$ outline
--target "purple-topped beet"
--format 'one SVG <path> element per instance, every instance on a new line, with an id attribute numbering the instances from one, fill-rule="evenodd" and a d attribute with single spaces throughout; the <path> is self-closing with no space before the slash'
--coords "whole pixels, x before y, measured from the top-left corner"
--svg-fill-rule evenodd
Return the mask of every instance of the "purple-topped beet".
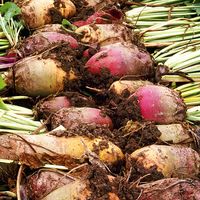
<path id="1" fill-rule="evenodd" d="M 18 49 L 18 51 L 20 55 L 20 57 L 25 57 L 30 55 L 37 54 L 49 49 L 50 48 L 54 46 L 52 45 L 58 45 L 64 43 L 68 43 L 71 48 L 77 48 L 78 46 L 78 42 L 71 36 L 70 35 L 56 32 L 39 32 L 39 33 L 32 35 L 24 40 L 20 45 Z"/>

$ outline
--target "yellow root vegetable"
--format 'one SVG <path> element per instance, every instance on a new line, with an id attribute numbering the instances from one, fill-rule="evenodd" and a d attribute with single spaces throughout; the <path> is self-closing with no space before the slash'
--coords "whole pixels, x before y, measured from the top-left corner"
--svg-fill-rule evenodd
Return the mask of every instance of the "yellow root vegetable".
<path id="1" fill-rule="evenodd" d="M 124 159 L 124 156 L 120 148 L 110 142 L 106 140 L 97 138 L 93 139 L 84 136 L 60 137 L 55 136 L 47 134 L 39 135 L 6 135 L 0 135 L 0 158 L 18 161 L 32 167 L 37 167 L 49 163 L 54 164 L 63 165 L 70 168 L 72 165 L 72 167 L 78 163 L 83 162 L 86 158 L 90 158 L 97 155 L 99 159 L 109 165 L 115 164 Z"/>
<path id="2" fill-rule="evenodd" d="M 157 145 L 152 145 L 150 146 L 144 147 L 135 151 L 131 154 L 131 157 L 136 165 L 134 166 L 137 171 L 141 171 L 145 174 L 148 174 L 153 169 L 160 173 L 165 177 L 174 177 L 185 178 L 192 177 L 198 174 L 199 172 L 200 162 L 200 158 L 197 152 L 190 148 L 186 147 L 177 146 Z"/>
<path id="3" fill-rule="evenodd" d="M 64 88 L 64 78 L 65 80 L 67 74 L 61 67 L 61 63 L 55 59 L 47 58 L 48 59 L 43 59 L 39 56 L 31 56 L 33 57 L 28 57 L 21 60 L 17 63 L 15 64 L 14 73 L 12 69 L 8 74 L 6 81 L 8 85 L 12 85 L 15 89 L 18 94 L 20 94 L 32 96 L 48 96 L 48 95 L 56 93 L 63 90 Z"/>

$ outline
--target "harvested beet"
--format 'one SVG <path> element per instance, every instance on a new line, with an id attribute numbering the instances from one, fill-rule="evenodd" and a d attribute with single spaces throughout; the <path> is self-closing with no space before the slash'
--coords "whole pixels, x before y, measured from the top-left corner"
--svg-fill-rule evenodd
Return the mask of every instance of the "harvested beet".
<path id="1" fill-rule="evenodd" d="M 147 146 L 137 150 L 132 153 L 131 156 L 135 163 L 133 166 L 136 170 L 135 174 L 136 172 L 141 173 L 141 176 L 145 175 L 154 171 L 158 173 L 160 173 L 165 177 L 169 178 L 172 177 L 185 178 L 189 178 L 197 176 L 199 174 L 200 160 L 199 154 L 191 148 L 187 147 L 179 146 L 155 145 L 150 145 L 152 146 Z"/>
<path id="2" fill-rule="evenodd" d="M 49 116 L 49 115 L 54 113 L 63 108 L 67 108 L 71 106 L 70 99 L 69 99 L 65 96 L 58 96 L 56 97 L 52 97 L 41 102 L 40 103 L 37 107 L 38 113 L 38 114 L 42 115 L 41 114 L 45 116 Z"/>
<path id="3" fill-rule="evenodd" d="M 63 44 L 55 47 L 38 55 L 34 56 L 30 56 L 22 59 L 15 64 L 12 70 L 10 70 L 6 78 L 6 83 L 10 86 L 12 86 L 15 91 L 19 94 L 31 96 L 39 96 L 43 97 L 47 96 L 51 94 L 55 94 L 66 89 L 70 89 L 73 87 L 79 88 L 79 79 L 80 75 L 79 70 L 84 64 L 82 64 L 83 61 L 81 60 L 82 54 L 81 49 L 73 49 L 66 43 Z"/>
<path id="4" fill-rule="evenodd" d="M 99 109 L 86 107 L 76 108 L 77 107 L 72 107 L 70 108 L 64 108 L 60 110 L 52 116 L 51 123 L 53 129 L 59 126 L 60 125 L 62 125 L 67 128 L 73 128 L 81 124 L 98 124 L 103 126 L 107 126 L 110 128 L 112 128 L 112 121 L 109 116 L 107 116 L 104 112 Z"/>
<path id="5" fill-rule="evenodd" d="M 26 182 L 22 185 L 21 186 L 21 191 L 20 191 L 22 199 L 26 199 L 26 198 L 34 200 L 38 200 L 42 199 L 48 195 L 48 194 L 57 189 L 65 185 L 72 183 L 74 180 L 75 179 L 69 176 L 65 176 L 65 174 L 58 171 L 48 170 L 42 169 L 44 170 L 40 170 L 31 175 L 26 178 Z"/>
<path id="6" fill-rule="evenodd" d="M 152 61 L 150 56 L 147 52 L 139 50 L 137 46 L 133 45 L 117 43 L 113 44 L 102 47 L 101 50 L 89 59 L 85 66 L 88 71 L 93 74 L 100 74 L 103 69 L 108 69 L 111 75 L 116 76 L 134 75 L 136 77 L 148 77 L 152 76 L 154 70 L 153 69 L 153 61 Z"/>
<path id="7" fill-rule="evenodd" d="M 76 134 L 77 136 L 65 137 L 62 131 L 56 134 L 60 136 L 54 136 L 49 134 L 31 135 L 20 135 L 8 134 L 0 135 L 0 155 L 1 159 L 5 159 L 17 161 L 23 164 L 25 164 L 33 168 L 37 168 L 43 166 L 48 163 L 49 164 L 61 165 L 65 166 L 70 169 L 77 166 L 81 163 L 86 162 L 90 156 L 89 151 L 93 155 L 95 154 L 98 158 L 100 160 L 109 166 L 116 165 L 124 159 L 124 155 L 119 147 L 118 147 L 111 142 L 105 139 L 97 138 L 91 139 L 85 136 L 78 136 L 78 131 Z"/>
<path id="8" fill-rule="evenodd" d="M 168 124 L 169 123 L 174 123 L 178 121 L 182 121 L 185 119 L 186 115 L 186 107 L 182 99 L 179 94 L 175 91 L 164 86 L 149 85 L 147 86 L 140 87 L 132 96 L 128 97 L 133 99 L 137 98 L 138 105 L 140 109 L 141 115 L 142 116 L 144 120 L 153 121 L 160 123 Z"/>
<path id="9" fill-rule="evenodd" d="M 131 30 L 125 26 L 120 24 L 89 24 L 91 25 L 87 25 L 79 27 L 75 32 L 79 34 L 81 34 L 80 37 L 82 42 L 92 44 L 98 44 L 102 46 L 104 45 L 111 44 L 118 42 L 128 42 L 132 41 L 132 30 Z"/>
<path id="10" fill-rule="evenodd" d="M 76 13 L 76 8 L 74 4 L 69 0 L 61 0 L 57 2 L 58 1 L 50 0 L 42 0 L 38 1 L 38 0 L 25 1 L 17 0 L 16 2 L 21 9 L 22 13 L 22 18 L 27 26 L 32 29 L 35 29 L 46 24 L 57 23 L 61 23 L 62 19 L 65 18 L 72 16 Z"/>
<path id="11" fill-rule="evenodd" d="M 64 80 L 67 74 L 61 67 L 61 63 L 57 60 L 49 58 L 45 59 L 42 59 L 41 55 L 36 55 L 38 56 L 27 57 L 23 59 L 16 63 L 14 67 L 14 71 L 12 70 L 9 72 L 6 81 L 8 85 L 12 85 L 15 89 L 17 93 L 25 95 L 34 96 L 48 96 L 49 94 L 53 94 L 60 91 L 64 89 Z"/>
<path id="12" fill-rule="evenodd" d="M 78 42 L 73 37 L 69 35 L 56 32 L 39 32 L 39 33 L 32 35 L 24 40 L 20 45 L 18 48 L 19 53 L 21 57 L 25 57 L 30 55 L 37 54 L 49 49 L 50 48 L 54 45 L 58 45 L 64 43 L 69 43 L 69 46 L 72 48 L 77 48 L 78 46 Z"/>

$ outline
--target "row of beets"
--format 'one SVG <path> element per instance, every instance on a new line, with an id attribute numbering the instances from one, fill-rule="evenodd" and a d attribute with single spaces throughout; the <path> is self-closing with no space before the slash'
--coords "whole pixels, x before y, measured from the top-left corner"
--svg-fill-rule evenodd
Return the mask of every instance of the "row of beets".
<path id="1" fill-rule="evenodd" d="M 7 81 L 8 85 L 14 85 L 15 89 L 17 93 L 32 96 L 47 96 L 64 90 L 66 87 L 71 89 L 71 82 L 79 82 L 81 79 L 81 85 L 85 85 L 93 87 L 94 83 L 88 83 L 87 79 L 91 77 L 94 79 L 100 79 L 104 82 L 105 71 L 115 80 L 121 78 L 125 79 L 126 77 L 134 79 L 143 78 L 141 79 L 152 78 L 154 74 L 154 67 L 150 55 L 143 49 L 138 47 L 129 40 L 122 41 L 121 34 L 127 34 L 127 28 L 117 24 L 111 24 L 101 25 L 92 25 L 81 27 L 81 33 L 84 35 L 82 41 L 85 42 L 84 37 L 88 38 L 102 36 L 99 38 L 95 38 L 100 46 L 94 50 L 98 52 L 91 56 L 88 49 L 83 52 L 83 57 L 86 63 L 82 62 L 81 64 L 68 62 L 66 67 L 64 62 L 59 59 L 57 52 L 52 51 L 64 42 L 70 46 L 74 51 L 78 51 L 80 46 L 75 38 L 67 34 L 49 31 L 50 27 L 44 32 L 37 32 L 23 41 L 18 49 L 18 54 L 26 58 L 21 59 L 15 64 L 14 71 L 10 71 L 7 77 Z M 163 86 L 146 86 L 135 92 L 137 88 L 137 82 L 132 81 L 126 88 L 130 93 L 134 93 L 132 97 L 137 97 L 141 115 L 144 119 L 161 123 L 171 123 L 184 120 L 186 111 L 185 106 L 178 93 Z M 96 28 L 95 34 L 93 34 L 84 30 Z M 120 30 L 121 27 L 121 30 L 119 34 L 113 30 Z M 106 31 L 108 27 L 107 36 L 103 35 Z M 119 85 L 115 86 L 115 90 L 118 90 Z M 75 32 L 80 32 L 79 27 Z M 114 42 L 113 37 L 112 33 L 114 33 Z M 120 37 L 120 41 L 116 39 Z M 97 44 L 92 43 L 93 46 Z M 90 80 L 90 82 L 96 82 L 94 81 Z M 139 84 L 138 87 L 143 85 Z M 37 54 L 34 56 L 30 55 Z"/>

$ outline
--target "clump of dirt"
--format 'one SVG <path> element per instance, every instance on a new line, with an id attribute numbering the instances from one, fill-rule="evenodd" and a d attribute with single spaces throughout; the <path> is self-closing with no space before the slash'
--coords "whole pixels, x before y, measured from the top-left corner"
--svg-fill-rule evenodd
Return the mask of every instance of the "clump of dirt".
<path id="1" fill-rule="evenodd" d="M 54 7 L 50 8 L 49 7 L 48 14 L 51 18 L 51 23 L 54 24 L 60 24 L 62 22 L 63 18 L 62 14 L 59 10 L 61 6 L 62 7 L 64 8 L 65 6 L 64 2 L 63 2 L 60 0 L 54 0 Z"/>
<path id="2" fill-rule="evenodd" d="M 133 200 L 137 199 L 140 193 L 140 189 L 136 188 L 135 185 L 131 186 L 133 185 L 129 182 L 129 178 L 127 176 L 126 178 L 127 174 L 126 176 L 117 176 L 112 183 L 113 189 L 115 193 L 116 193 L 120 200 Z"/>
<path id="3" fill-rule="evenodd" d="M 72 22 L 78 21 L 81 20 L 85 20 L 89 17 L 88 16 L 92 15 L 95 11 L 93 7 L 87 6 L 87 2 L 83 1 L 85 0 L 79 1 L 75 0 L 71 0 L 74 4 L 76 8 L 77 12 L 76 10 L 76 16 L 74 16 L 69 20 Z"/>
<path id="4" fill-rule="evenodd" d="M 72 91 L 80 91 L 80 88 L 82 88 L 81 79 L 82 74 L 81 73 L 83 67 L 85 62 L 82 55 L 83 55 L 83 51 L 84 51 L 86 47 L 82 45 L 80 45 L 78 49 L 73 49 L 67 44 L 69 43 L 65 43 L 61 45 L 56 46 L 58 47 L 53 48 L 49 51 L 47 53 L 43 53 L 43 59 L 51 57 L 50 58 L 58 60 L 61 64 L 62 69 L 67 72 L 68 75 L 67 76 L 65 80 L 65 90 Z"/>
<path id="5" fill-rule="evenodd" d="M 77 92 L 62 92 L 64 93 L 60 93 L 60 95 L 63 95 L 69 98 L 72 106 L 79 107 L 85 107 L 83 106 L 90 107 L 96 107 L 95 102 L 91 96 L 86 96 Z"/>
<path id="6" fill-rule="evenodd" d="M 54 24 L 58 24 L 62 22 L 63 17 L 60 11 L 59 11 L 55 8 L 49 8 L 48 13 L 48 14 L 51 18 L 51 22 Z"/>
<path id="7" fill-rule="evenodd" d="M 13 163 L 8 164 L 4 163 L 1 163 L 0 166 L 0 191 L 7 191 L 11 190 L 9 191 L 15 190 L 17 175 L 19 167 L 19 165 L 13 162 Z M 0 200 L 1 198 L 1 193 L 0 195 Z"/>
<path id="8" fill-rule="evenodd" d="M 114 96 L 109 96 L 107 100 L 108 102 L 107 101 L 108 114 L 112 119 L 114 123 L 114 127 L 116 128 L 120 128 L 120 127 L 125 125 L 129 120 L 136 120 L 140 122 L 143 121 L 140 113 L 140 109 L 138 103 L 137 98 L 133 96 L 132 98 L 125 98 L 123 96 L 113 95 Z M 127 92 L 123 95 L 125 95 L 125 97 L 129 94 Z"/>
<path id="9" fill-rule="evenodd" d="M 102 169 L 96 165 L 92 165 L 90 169 L 87 176 L 87 179 L 89 179 L 89 187 L 92 193 L 91 192 L 90 200 L 109 200 L 109 192 L 112 192 L 112 186 L 109 180 L 107 172 L 103 169 Z"/>
<path id="10" fill-rule="evenodd" d="M 161 135 L 161 132 L 160 132 L 155 124 L 151 123 L 141 123 L 137 122 L 129 121 L 123 129 L 124 133 L 124 137 L 125 137 L 127 142 L 125 147 L 124 148 L 124 152 L 132 154 L 131 153 L 134 151 L 145 146 L 151 145 L 156 143 L 158 144 L 162 142 L 158 140 Z"/>
<path id="11" fill-rule="evenodd" d="M 130 182 L 123 177 L 121 176 L 116 176 L 118 177 L 108 175 L 110 174 L 103 169 L 98 166 L 92 165 L 90 169 L 89 173 L 87 177 L 89 180 L 90 184 L 89 186 L 92 192 L 92 194 L 90 198 L 90 200 L 109 200 L 110 198 L 113 194 L 113 199 L 115 199 L 114 197 L 118 197 L 120 200 L 124 199 L 128 200 L 132 200 L 137 199 L 140 193 L 140 190 L 132 187 L 131 186 Z"/>
<path id="12" fill-rule="evenodd" d="M 112 83 L 117 80 L 119 80 L 120 77 L 111 75 L 110 71 L 106 68 L 102 68 L 100 74 L 94 74 L 88 71 L 86 67 L 82 72 L 83 76 L 82 77 L 82 82 L 86 83 L 85 84 L 85 87 L 92 87 L 98 89 L 105 89 L 105 90 L 109 88 Z"/>

